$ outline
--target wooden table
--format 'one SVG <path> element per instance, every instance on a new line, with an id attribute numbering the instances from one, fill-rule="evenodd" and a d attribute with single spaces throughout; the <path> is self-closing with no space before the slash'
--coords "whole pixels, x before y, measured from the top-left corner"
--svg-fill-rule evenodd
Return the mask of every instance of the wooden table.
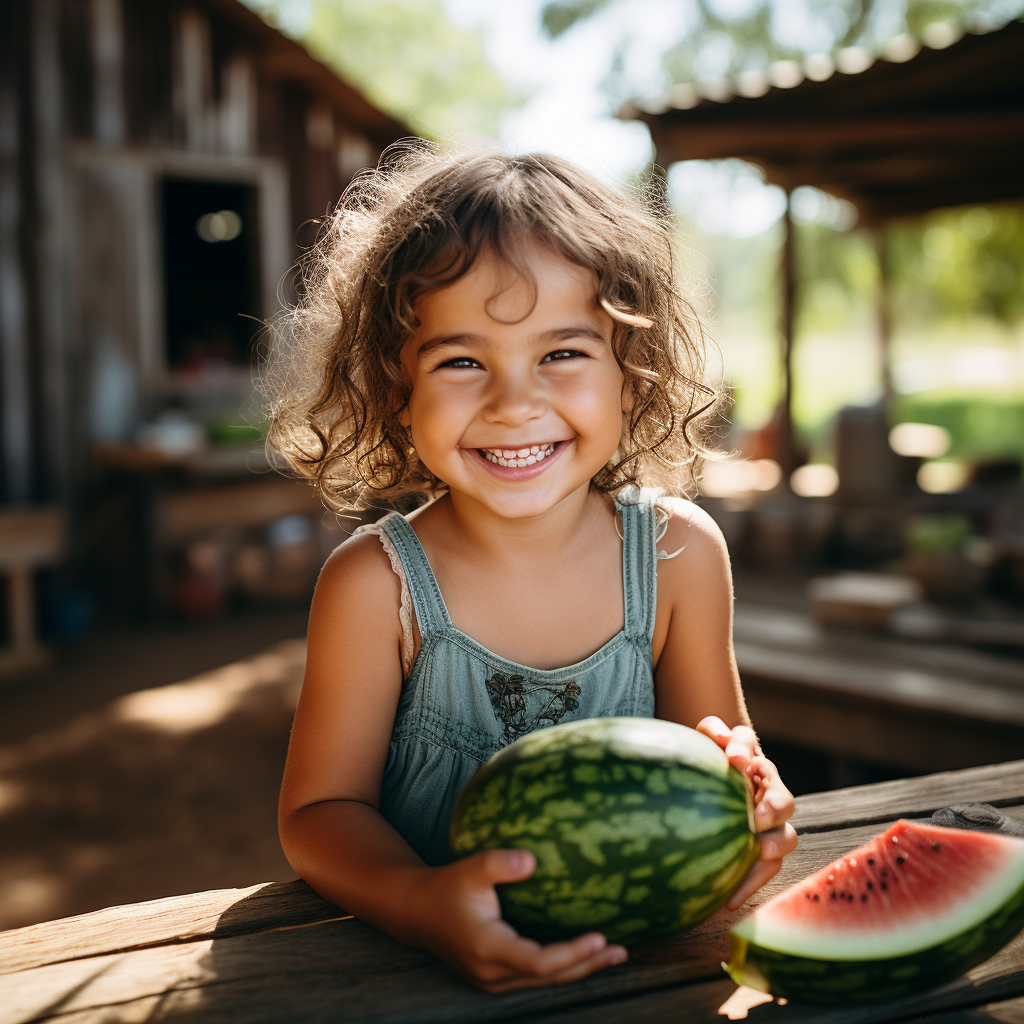
<path id="1" fill-rule="evenodd" d="M 539 1020 L 556 1024 L 684 1024 L 726 1020 L 719 1011 L 736 989 L 718 965 L 727 952 L 726 931 L 739 915 L 719 914 L 692 931 L 636 951 L 629 962 L 572 985 L 500 996 L 486 996 L 464 983 L 430 955 L 402 945 L 320 899 L 300 881 L 201 893 L 133 905 L 0 933 L 0 1020 L 5 1024 L 51 1021 L 74 1024 L 138 1021 L 241 1022 L 308 1022 L 359 1021 L 396 1024 Z M 793 820 L 801 835 L 800 845 L 761 900 L 872 837 L 898 817 L 927 818 L 936 808 L 958 802 L 989 802 L 1024 817 L 1024 761 L 801 797 Z M 898 1021 L 937 1024 L 986 1024 L 1024 1021 L 1024 935 L 967 976 L 923 995 L 873 1006 L 828 1008 L 770 1003 L 750 1009 L 748 1020 L 757 1024 L 881 1024 Z"/>

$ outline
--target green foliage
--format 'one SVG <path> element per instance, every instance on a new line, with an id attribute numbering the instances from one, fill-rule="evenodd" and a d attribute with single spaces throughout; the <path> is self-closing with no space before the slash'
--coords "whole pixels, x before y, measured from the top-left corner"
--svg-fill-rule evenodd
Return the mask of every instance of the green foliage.
<path id="1" fill-rule="evenodd" d="M 951 456 L 968 461 L 990 461 L 1010 457 L 1024 457 L 1024 396 L 1012 394 L 1002 395 L 995 394 L 957 395 L 924 392 L 919 394 L 897 396 L 893 406 L 893 422 L 922 422 L 945 427 L 952 436 Z"/>
<path id="2" fill-rule="evenodd" d="M 858 309 L 872 302 L 878 279 L 877 253 L 871 236 L 864 232 L 841 232 L 824 225 L 811 223 L 795 225 L 796 239 L 797 276 L 799 290 L 797 334 L 839 330 L 854 318 Z"/>
<path id="3" fill-rule="evenodd" d="M 1024 316 L 1024 208 L 1019 203 L 939 211 L 917 220 L 895 224 L 890 233 L 890 263 L 897 307 L 914 318 L 928 322 L 946 318 L 965 320 L 977 314 L 1009 324 Z"/>
<path id="4" fill-rule="evenodd" d="M 558 0 L 547 4 L 542 11 L 542 23 L 545 30 L 552 39 L 557 38 L 576 24 L 608 6 L 612 0 Z"/>
<path id="5" fill-rule="evenodd" d="M 305 6 L 306 26 L 299 39 L 314 55 L 330 65 L 380 107 L 408 124 L 413 131 L 433 137 L 465 132 L 495 136 L 500 115 L 518 101 L 486 56 L 482 32 L 460 29 L 451 23 L 440 0 L 308 0 Z M 296 4 L 287 0 L 245 0 L 270 20 L 279 20 Z"/>
<path id="6" fill-rule="evenodd" d="M 928 515 L 915 518 L 908 526 L 906 537 L 909 550 L 916 554 L 928 554 L 961 550 L 970 538 L 972 533 L 970 521 L 963 515 L 949 514 L 947 515 Z"/>

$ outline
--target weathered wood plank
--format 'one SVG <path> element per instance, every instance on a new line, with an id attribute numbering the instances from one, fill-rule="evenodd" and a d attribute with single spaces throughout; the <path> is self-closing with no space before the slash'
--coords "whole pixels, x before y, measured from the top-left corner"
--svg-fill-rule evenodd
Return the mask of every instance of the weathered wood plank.
<path id="1" fill-rule="evenodd" d="M 0 974 L 67 960 L 163 944 L 230 935 L 325 920 L 344 913 L 318 896 L 301 881 L 254 886 L 243 890 L 219 890 L 158 900 L 127 907 L 115 907 L 76 917 L 0 933 Z M 900 815 L 927 817 L 938 807 L 957 802 L 986 802 L 1005 807 L 1016 802 L 1024 805 L 1024 762 L 1009 763 L 799 797 L 793 822 L 802 833 L 841 829 L 845 826 L 876 825 L 863 833 L 838 835 L 827 845 L 831 853 L 817 867 L 862 842 Z M 815 868 L 803 860 L 803 852 L 809 849 L 805 837 L 795 859 L 789 857 L 783 878 L 794 880 Z"/>
<path id="2" fill-rule="evenodd" d="M 607 1006 L 614 1000 L 629 1002 L 635 994 L 717 980 L 728 949 L 727 930 L 740 915 L 718 914 L 693 931 L 635 952 L 629 963 L 566 988 L 515 994 L 496 999 L 474 991 L 428 954 L 405 946 L 353 919 L 251 932 L 253 922 L 267 924 L 269 903 L 285 902 L 293 916 L 310 911 L 290 882 L 268 894 L 259 887 L 234 892 L 242 898 L 222 912 L 210 935 L 220 936 L 51 964 L 5 976 L 0 1023 L 11 1024 L 52 1019 L 100 1021 L 144 1019 L 158 1006 L 160 1016 L 186 1015 L 198 1021 L 261 1020 L 360 1020 L 388 1022 L 506 1020 L 583 1002 Z M 806 835 L 779 875 L 751 903 L 759 903 L 876 834 L 879 825 Z M 1001 969 L 1024 973 L 1024 944 L 1018 943 Z M 1024 993 L 1024 981 L 1019 992 L 1000 989 L 985 998 L 994 999 Z M 871 1018 L 853 1017 L 850 1022 L 866 1024 Z M 226 893 L 205 894 L 222 900 Z M 1024 805 L 1009 812 L 1024 813 Z M 289 920 L 283 912 L 274 920 Z"/>
<path id="3" fill-rule="evenodd" d="M 0 1021 L 6 1024 L 53 1020 L 116 1021 L 141 1018 L 159 1001 L 159 1017 L 187 1016 L 190 1021 L 303 1021 L 352 1020 L 381 1022 L 517 1020 L 530 1013 L 587 1000 L 605 1000 L 625 992 L 717 976 L 724 923 L 715 927 L 715 942 L 702 942 L 693 934 L 638 954 L 629 965 L 611 970 L 572 986 L 492 997 L 475 990 L 427 953 L 406 947 L 361 922 L 350 920 L 217 940 L 206 940 L 56 964 L 4 976 Z"/>
<path id="4" fill-rule="evenodd" d="M 886 1003 L 835 1007 L 793 1003 L 766 1003 L 749 1009 L 746 1019 L 751 1024 L 889 1024 L 917 1022 L 932 1024 L 989 1024 L 999 1021 L 1015 1022 L 1024 1018 L 997 1015 L 1019 1013 L 1024 1004 L 1024 936 L 1020 936 L 1014 943 L 963 978 L 935 990 Z M 648 993 L 639 996 L 557 1012 L 543 1017 L 545 1024 L 660 1024 L 703 1024 L 726 1019 L 719 1011 L 737 988 L 728 978 Z M 944 1011 L 954 1011 L 936 1019 L 933 1014 Z"/>
<path id="5" fill-rule="evenodd" d="M 1024 1024 L 1024 997 L 990 1004 L 973 1009 L 962 1010 L 929 1018 L 928 1024 Z"/>
<path id="6" fill-rule="evenodd" d="M 719 914 L 691 932 L 637 951 L 628 964 L 565 988 L 491 997 L 476 992 L 429 955 L 405 946 L 353 919 L 337 920 L 340 912 L 299 882 L 206 893 L 109 910 L 0 934 L 0 962 L 8 972 L 0 982 L 0 1022 L 8 1024 L 55 1019 L 71 1022 L 188 1018 L 199 1021 L 365 1020 L 382 1022 L 508 1020 L 582 1004 L 624 1005 L 674 986 L 686 986 L 686 1005 L 704 982 L 714 982 L 711 1001 L 720 994 L 719 963 L 727 954 L 726 932 L 739 915 Z M 1010 804 L 1008 794 L 1021 791 L 1020 764 L 938 775 L 912 800 L 905 791 L 929 779 L 846 791 L 862 820 L 887 812 L 889 817 L 853 827 L 806 833 L 778 877 L 751 902 L 755 905 L 868 839 L 909 807 L 944 803 L 982 800 L 1001 803 L 1009 814 L 1024 818 L 1024 796 Z M 1024 995 L 1024 951 L 1019 944 L 991 962 L 999 973 L 974 1000 L 934 1007 L 936 1012 Z M 865 1024 L 878 1018 L 853 1016 L 849 1024 Z M 676 996 L 673 1020 L 681 1020 Z M 869 791 L 889 791 L 878 800 Z M 801 805 L 822 799 L 803 798 Z"/>
<path id="7" fill-rule="evenodd" d="M 160 945 L 178 943 L 311 923 L 343 916 L 345 912 L 320 897 L 302 881 L 259 884 L 248 888 L 217 890 L 116 907 L 0 933 L 0 975 L 56 963 Z"/>
<path id="8" fill-rule="evenodd" d="M 1024 760 L 934 774 L 921 777 L 808 795 L 798 799 L 792 822 L 799 832 L 811 832 L 893 820 L 898 817 L 926 817 L 940 807 L 963 802 L 989 803 L 1001 807 L 1024 802 Z"/>

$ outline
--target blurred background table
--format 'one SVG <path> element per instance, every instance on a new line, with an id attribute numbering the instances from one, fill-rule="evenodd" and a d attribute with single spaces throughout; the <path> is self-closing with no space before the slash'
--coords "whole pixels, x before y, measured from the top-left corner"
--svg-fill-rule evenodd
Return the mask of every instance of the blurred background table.
<path id="1" fill-rule="evenodd" d="M 325 901 L 299 881 L 201 893 L 113 908 L 0 934 L 0 1020 L 5 1024 L 52 1021 L 80 1024 L 161 1019 L 206 1022 L 364 1021 L 394 1024 L 537 1020 L 560 1024 L 607 1024 L 711 1022 L 729 1016 L 737 989 L 718 966 L 727 956 L 727 930 L 741 915 L 720 912 L 694 930 L 637 950 L 628 963 L 570 985 L 493 997 L 477 992 L 430 955 L 398 943 Z M 898 817 L 926 818 L 939 807 L 958 802 L 988 802 L 1019 818 L 1024 812 L 1024 761 L 801 797 L 793 820 L 802 838 L 778 877 L 751 902 L 758 903 L 879 833 Z M 843 1024 L 938 1021 L 949 1024 L 1020 1021 L 1024 1016 L 1024 936 L 1020 936 L 987 963 L 933 992 L 883 1004 L 827 1008 L 767 1003 L 749 1009 L 750 1021 Z"/>
<path id="2" fill-rule="evenodd" d="M 746 575 L 738 579 L 734 630 L 736 655 L 751 718 L 790 787 L 799 792 L 1024 758 L 1024 658 L 1019 648 L 973 645 L 954 641 L 951 632 L 923 643 L 887 631 L 827 626 L 815 620 L 806 593 L 806 579 Z"/>

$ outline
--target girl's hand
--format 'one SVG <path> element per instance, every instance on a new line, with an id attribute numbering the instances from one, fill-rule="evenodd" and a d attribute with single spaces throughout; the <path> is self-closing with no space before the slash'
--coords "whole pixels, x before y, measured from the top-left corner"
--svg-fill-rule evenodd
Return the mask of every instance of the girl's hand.
<path id="1" fill-rule="evenodd" d="M 794 850 L 798 841 L 796 833 L 789 821 L 794 809 L 794 799 L 782 781 L 774 764 L 764 757 L 753 730 L 743 725 L 730 730 L 720 718 L 712 716 L 701 720 L 696 729 L 711 738 L 725 751 L 730 763 L 748 778 L 754 795 L 754 821 L 761 845 L 760 857 L 725 905 L 729 910 L 736 910 L 755 892 L 777 874 L 781 867 L 782 858 Z"/>
<path id="2" fill-rule="evenodd" d="M 521 936 L 502 918 L 495 884 L 527 879 L 537 866 L 533 855 L 529 850 L 487 850 L 441 868 L 430 869 L 416 895 L 422 923 L 415 942 L 436 954 L 470 982 L 487 992 L 498 993 L 575 981 L 608 966 L 624 962 L 628 956 L 624 946 L 608 945 L 604 936 L 594 931 L 569 941 L 543 945 Z"/>

